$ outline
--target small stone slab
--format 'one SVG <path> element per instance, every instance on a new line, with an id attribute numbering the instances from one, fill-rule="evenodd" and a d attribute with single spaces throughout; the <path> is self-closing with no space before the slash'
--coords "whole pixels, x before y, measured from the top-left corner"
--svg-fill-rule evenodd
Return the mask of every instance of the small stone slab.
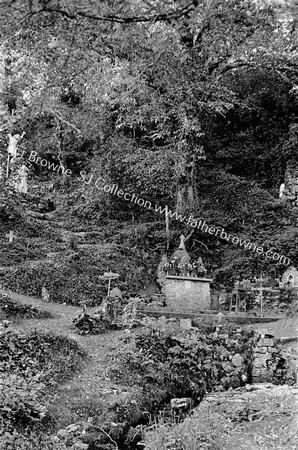
<path id="1" fill-rule="evenodd" d="M 270 347 L 274 347 L 275 343 L 273 338 L 262 338 L 258 341 L 257 345 L 259 346 Z"/>
<path id="2" fill-rule="evenodd" d="M 181 410 L 179 409 L 187 410 L 193 407 L 193 400 L 190 398 L 173 398 L 175 399 L 171 399 L 171 409 L 172 409 Z"/>
<path id="3" fill-rule="evenodd" d="M 66 439 L 70 437 L 72 435 L 65 429 L 61 429 L 57 432 L 57 436 L 61 439 Z"/>
<path id="4" fill-rule="evenodd" d="M 50 294 L 48 290 L 44 287 L 42 287 L 42 300 L 45 302 L 50 302 Z"/>
<path id="5" fill-rule="evenodd" d="M 234 369 L 232 365 L 228 362 L 223 362 L 222 365 L 223 370 L 227 373 L 229 373 L 233 372 Z"/>
<path id="6" fill-rule="evenodd" d="M 110 292 L 109 296 L 113 298 L 118 298 L 122 299 L 122 294 L 121 290 L 117 287 L 113 288 Z"/>
<path id="7" fill-rule="evenodd" d="M 236 354 L 232 357 L 232 362 L 233 366 L 237 367 L 241 367 L 242 366 L 244 362 L 244 358 L 238 353 Z"/>
<path id="8" fill-rule="evenodd" d="M 184 330 L 188 330 L 192 328 L 192 320 L 190 319 L 181 319 L 180 322 L 180 329 Z"/>

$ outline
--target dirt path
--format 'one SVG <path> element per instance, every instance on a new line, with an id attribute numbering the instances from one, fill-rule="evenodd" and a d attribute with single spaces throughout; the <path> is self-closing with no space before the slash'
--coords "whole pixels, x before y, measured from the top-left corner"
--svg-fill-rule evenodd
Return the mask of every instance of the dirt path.
<path id="1" fill-rule="evenodd" d="M 113 331 L 100 335 L 89 335 L 83 336 L 76 333 L 72 321 L 75 316 L 80 312 L 80 308 L 68 305 L 53 303 L 46 303 L 40 299 L 15 293 L 8 290 L 0 289 L 0 293 L 4 293 L 8 294 L 10 298 L 20 303 L 33 305 L 37 307 L 41 310 L 48 311 L 55 315 L 55 318 L 45 319 L 24 319 L 19 323 L 14 325 L 14 329 L 23 333 L 28 333 L 35 330 L 42 332 L 49 332 L 66 336 L 76 341 L 87 353 L 90 357 L 81 373 L 76 374 L 69 382 L 62 385 L 52 406 L 54 408 L 56 417 L 58 417 L 60 426 L 62 427 L 82 418 L 78 411 L 83 405 L 86 410 L 86 416 L 90 411 L 90 415 L 94 414 L 94 409 L 103 407 L 104 405 L 132 397 L 136 391 L 126 386 L 117 385 L 108 377 L 109 359 L 117 349 L 118 345 L 118 340 L 125 334 L 121 331 Z M 89 308 L 88 311 L 92 312 L 95 308 Z"/>
<path id="2" fill-rule="evenodd" d="M 259 330 L 263 329 L 268 331 L 268 333 L 273 335 L 277 338 L 298 338 L 298 322 L 297 318 L 289 317 L 287 318 L 282 318 L 275 322 L 261 323 L 253 324 L 245 326 L 244 328 L 249 329 Z"/>

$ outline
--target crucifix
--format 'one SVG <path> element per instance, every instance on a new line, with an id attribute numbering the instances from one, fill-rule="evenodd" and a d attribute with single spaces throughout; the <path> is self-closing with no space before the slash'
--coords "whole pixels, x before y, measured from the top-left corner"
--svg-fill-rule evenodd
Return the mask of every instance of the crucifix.
<path id="1" fill-rule="evenodd" d="M 4 236 L 9 240 L 9 244 L 13 242 L 14 238 L 16 238 L 16 234 L 14 234 L 14 232 L 10 230 L 10 232 Z"/>
<path id="2" fill-rule="evenodd" d="M 260 287 L 251 288 L 253 289 L 251 290 L 255 290 L 260 292 L 260 299 L 261 313 L 261 317 L 263 317 L 263 291 L 272 291 L 272 289 L 270 288 L 263 287 L 263 283 L 264 279 L 263 280 L 262 273 L 259 279 L 256 279 L 256 281 L 260 283 Z"/>

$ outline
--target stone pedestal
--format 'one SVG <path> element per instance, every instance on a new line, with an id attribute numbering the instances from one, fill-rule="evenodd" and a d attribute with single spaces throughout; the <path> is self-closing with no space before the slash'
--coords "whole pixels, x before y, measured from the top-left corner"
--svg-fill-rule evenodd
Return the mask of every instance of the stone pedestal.
<path id="1" fill-rule="evenodd" d="M 191 312 L 195 313 L 204 310 L 210 309 L 211 300 L 210 295 L 210 284 L 213 279 L 205 278 L 198 278 L 167 275 L 165 279 L 164 292 L 166 297 L 167 309 L 171 311 L 182 312 Z"/>

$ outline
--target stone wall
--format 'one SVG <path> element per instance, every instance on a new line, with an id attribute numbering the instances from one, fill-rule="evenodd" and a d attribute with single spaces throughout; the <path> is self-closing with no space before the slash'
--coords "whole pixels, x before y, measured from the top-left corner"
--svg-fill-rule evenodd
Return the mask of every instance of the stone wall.
<path id="1" fill-rule="evenodd" d="M 211 279 L 203 278 L 197 278 L 173 276 L 167 276 L 165 280 L 164 291 L 166 298 L 167 309 L 171 311 L 184 312 L 198 312 L 201 310 L 209 310 L 211 301 L 210 296 L 210 285 Z"/>
<path id="2" fill-rule="evenodd" d="M 276 361 L 276 356 L 278 352 L 273 336 L 269 335 L 258 335 L 256 339 L 256 345 L 254 351 L 253 369 L 252 373 L 253 383 L 268 382 L 273 380 L 275 371 L 277 366 Z"/>
<path id="3" fill-rule="evenodd" d="M 252 366 L 252 383 L 271 382 L 279 384 L 287 383 L 293 385 L 296 381 L 295 367 L 297 364 L 293 366 L 293 362 L 297 361 L 297 351 L 287 350 L 279 346 L 273 335 L 263 334 L 256 335 L 256 337 Z"/>

